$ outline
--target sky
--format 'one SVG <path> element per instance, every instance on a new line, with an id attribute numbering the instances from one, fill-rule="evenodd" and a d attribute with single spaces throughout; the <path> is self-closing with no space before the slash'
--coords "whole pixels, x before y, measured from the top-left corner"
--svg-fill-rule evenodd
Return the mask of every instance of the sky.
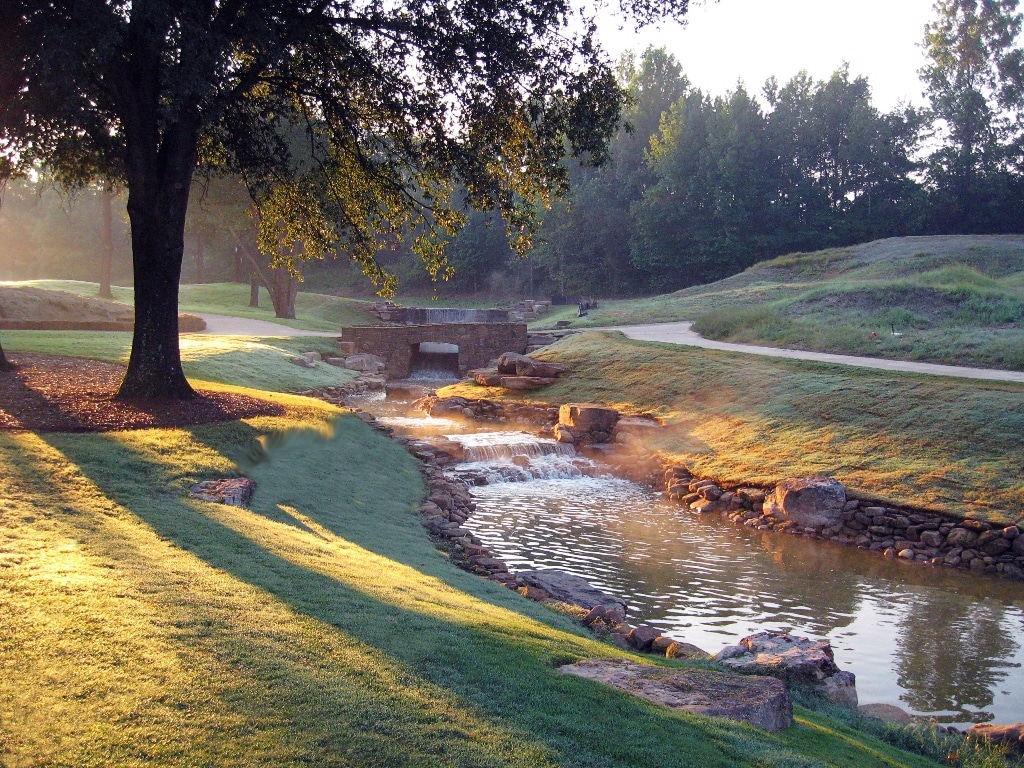
<path id="1" fill-rule="evenodd" d="M 924 105 L 917 72 L 924 62 L 921 46 L 925 25 L 933 18 L 932 0 L 709 0 L 690 7 L 686 25 L 663 24 L 660 29 L 646 28 L 637 33 L 632 26 L 610 16 L 600 19 L 599 34 L 604 48 L 615 57 L 631 47 L 639 53 L 649 45 L 665 48 L 678 59 L 692 84 L 713 95 L 723 95 L 741 79 L 750 93 L 759 93 L 766 79 L 774 74 L 781 84 L 803 69 L 816 79 L 826 79 L 846 60 L 852 76 L 865 75 L 871 86 L 875 106 L 885 112 L 901 102 Z"/>

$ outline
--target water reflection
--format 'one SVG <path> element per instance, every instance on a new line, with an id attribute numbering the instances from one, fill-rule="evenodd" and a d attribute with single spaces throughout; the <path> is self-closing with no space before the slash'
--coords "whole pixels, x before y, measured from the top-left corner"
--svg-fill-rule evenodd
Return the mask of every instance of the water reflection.
<path id="1" fill-rule="evenodd" d="M 902 698 L 913 710 L 939 714 L 954 713 L 961 719 L 985 721 L 993 718 L 989 712 L 994 700 L 994 691 L 1010 682 L 1014 669 L 1019 670 L 1021 664 L 1006 660 L 1020 652 L 1020 643 L 1014 638 L 1010 623 L 1004 621 L 1004 613 L 1000 606 L 985 602 L 970 604 L 945 593 L 928 590 L 913 602 L 900 627 L 895 667 L 900 686 L 906 690 Z"/>
<path id="2" fill-rule="evenodd" d="M 862 702 L 886 701 L 945 722 L 1017 721 L 1024 710 L 1024 651 L 1024 607 L 1019 585 L 994 581 L 966 585 L 958 575 L 895 563 L 847 548 L 740 528 L 717 518 L 692 516 L 640 486 L 611 478 L 581 478 L 486 486 L 473 491 L 479 509 L 467 524 L 513 569 L 563 567 L 628 600 L 632 617 L 666 628 L 674 636 L 713 651 L 743 635 L 762 629 L 776 629 L 832 639 L 839 665 L 856 673 Z"/>
<path id="3" fill-rule="evenodd" d="M 855 673 L 861 702 L 890 702 L 945 723 L 1018 722 L 1024 710 L 1024 591 L 1019 583 L 984 579 L 967 580 L 962 574 L 886 560 L 849 548 L 738 527 L 715 516 L 695 517 L 643 487 L 617 478 L 581 477 L 486 485 L 473 489 L 478 508 L 467 524 L 513 570 L 563 567 L 628 600 L 632 620 L 650 622 L 711 652 L 755 630 L 774 629 L 830 639 L 841 667 Z M 459 442 L 470 448 L 496 441 L 524 445 L 532 438 L 466 438 L 464 434 L 486 432 L 486 424 L 455 419 L 424 419 L 406 412 L 407 405 L 380 400 L 364 404 L 397 429 Z M 551 449 L 541 447 L 500 451 L 529 457 L 531 465 L 551 459 L 573 461 L 572 457 L 542 455 Z M 495 471 L 492 482 L 508 476 Z"/>

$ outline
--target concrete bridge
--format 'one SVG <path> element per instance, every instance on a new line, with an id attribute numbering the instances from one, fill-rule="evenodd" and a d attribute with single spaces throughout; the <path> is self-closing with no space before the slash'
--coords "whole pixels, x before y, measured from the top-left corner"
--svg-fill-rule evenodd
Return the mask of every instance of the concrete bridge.
<path id="1" fill-rule="evenodd" d="M 443 324 L 362 326 L 343 328 L 341 341 L 355 344 L 355 352 L 375 354 L 386 361 L 385 373 L 391 378 L 405 378 L 411 375 L 415 362 L 425 360 L 431 355 L 439 355 L 450 363 L 450 368 L 463 375 L 470 369 L 486 367 L 488 362 L 505 352 L 525 353 L 528 339 L 526 325 L 515 323 L 447 323 Z"/>

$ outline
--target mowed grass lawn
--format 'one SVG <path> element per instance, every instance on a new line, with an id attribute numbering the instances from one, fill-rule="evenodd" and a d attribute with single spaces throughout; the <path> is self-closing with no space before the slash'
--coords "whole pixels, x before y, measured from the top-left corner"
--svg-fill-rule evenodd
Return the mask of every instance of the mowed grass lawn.
<path id="1" fill-rule="evenodd" d="M 564 340 L 535 355 L 567 366 L 569 372 L 555 384 L 523 397 L 468 382 L 440 390 L 441 395 L 530 399 L 552 403 L 597 402 L 660 417 L 667 425 L 648 447 L 686 464 L 699 474 L 730 483 L 774 483 L 781 479 L 821 474 L 833 476 L 861 495 L 937 509 L 959 516 L 971 515 L 1008 525 L 1024 516 L 1024 385 L 907 374 L 721 352 L 631 340 L 612 332 L 588 332 Z"/>
<path id="2" fill-rule="evenodd" d="M 547 328 L 561 319 L 579 327 L 607 326 L 689 320 L 700 334 L 713 339 L 849 354 L 1017 370 L 1024 370 L 1024 235 L 948 236 L 896 238 L 809 253 L 796 253 L 759 263 L 732 277 L 669 294 L 627 301 L 603 301 L 584 318 L 575 318 L 576 308 L 557 308 L 535 324 Z"/>
<path id="3" fill-rule="evenodd" d="M 368 312 L 371 301 L 313 293 L 301 292 L 296 295 L 296 319 L 290 320 L 276 318 L 269 294 L 265 288 L 260 287 L 258 308 L 249 307 L 250 290 L 248 285 L 236 283 L 182 284 L 179 289 L 179 311 L 185 313 L 210 313 L 270 321 L 289 327 L 320 331 L 338 331 L 344 326 L 377 324 L 381 320 Z M 99 285 L 93 282 L 49 279 L 5 284 L 13 286 L 22 285 L 92 297 L 97 296 Z M 135 300 L 133 288 L 113 286 L 112 291 L 115 301 L 131 306 Z"/>
<path id="4" fill-rule="evenodd" d="M 0 764 L 7 766 L 524 766 L 935 766 L 821 715 L 800 709 L 797 726 L 775 736 L 726 721 L 675 713 L 557 671 L 556 666 L 585 657 L 623 654 L 590 638 L 563 616 L 452 566 L 428 539 L 415 514 L 424 489 L 414 459 L 356 418 L 319 401 L 255 390 L 240 390 L 279 403 L 282 415 L 188 428 L 92 434 L 0 432 Z M 251 510 L 189 500 L 191 483 L 245 472 L 259 484 Z M 272 382 L 290 363 L 271 360 L 262 378 Z M 4 344 L 28 349 L 31 337 L 4 333 Z M 87 354 L 101 342 L 78 336 L 77 352 Z"/>

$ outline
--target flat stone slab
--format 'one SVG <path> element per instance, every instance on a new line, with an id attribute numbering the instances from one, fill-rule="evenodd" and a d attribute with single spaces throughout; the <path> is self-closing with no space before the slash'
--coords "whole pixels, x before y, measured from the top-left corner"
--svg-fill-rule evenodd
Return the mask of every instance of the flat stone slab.
<path id="1" fill-rule="evenodd" d="M 744 722 L 767 731 L 775 732 L 793 725 L 792 701 L 784 684 L 775 678 L 737 675 L 701 669 L 670 669 L 646 665 L 622 659 L 592 659 L 561 667 L 559 671 L 600 682 L 670 708 L 711 717 L 717 717 Z"/>
<path id="2" fill-rule="evenodd" d="M 626 603 L 620 598 L 600 590 L 581 577 L 556 569 L 541 570 L 520 572 L 516 574 L 519 581 L 526 585 L 542 589 L 548 593 L 553 599 L 590 610 L 598 605 L 618 610 L 624 618 L 628 609 Z"/>

